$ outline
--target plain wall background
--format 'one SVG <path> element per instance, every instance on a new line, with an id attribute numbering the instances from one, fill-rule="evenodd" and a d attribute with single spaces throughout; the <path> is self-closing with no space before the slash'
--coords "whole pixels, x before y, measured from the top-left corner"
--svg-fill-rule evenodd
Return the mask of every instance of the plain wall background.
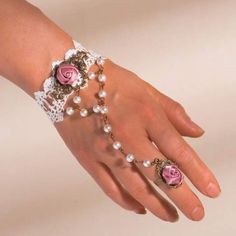
<path id="1" fill-rule="evenodd" d="M 35 236 L 114 235 L 133 235 L 137 236 L 168 235 L 194 236 L 199 235 L 219 236 L 236 232 L 235 218 L 236 206 L 235 202 L 236 134 L 236 77 L 236 19 L 235 14 L 236 0 L 206 0 L 202 1 L 186 0 L 148 0 L 144 1 L 124 0 L 117 1 L 107 0 L 32 0 L 31 2 L 41 8 L 45 13 L 85 46 L 109 57 L 118 63 L 134 71 L 157 88 L 182 103 L 195 120 L 206 129 L 206 134 L 201 139 L 189 141 L 217 176 L 222 186 L 222 193 L 219 199 L 212 200 L 195 191 L 205 204 L 206 215 L 203 221 L 196 223 L 187 219 L 181 214 L 180 221 L 174 224 L 162 222 L 150 213 L 145 216 L 135 214 L 124 210 L 110 200 L 81 166 L 77 162 L 65 145 L 46 116 L 30 97 L 15 86 L 4 79 L 0 78 L 0 106 L 1 110 L 0 121 L 0 236 Z"/>

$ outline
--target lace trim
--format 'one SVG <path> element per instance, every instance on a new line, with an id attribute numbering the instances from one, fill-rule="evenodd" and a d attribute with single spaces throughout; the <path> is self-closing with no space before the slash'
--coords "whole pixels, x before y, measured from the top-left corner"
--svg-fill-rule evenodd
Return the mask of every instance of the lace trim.
<path id="1" fill-rule="evenodd" d="M 43 84 L 43 91 L 38 91 L 34 93 L 35 99 L 36 101 L 40 106 L 46 113 L 49 118 L 53 123 L 55 122 L 59 122 L 63 121 L 64 117 L 64 107 L 69 96 L 74 92 L 73 90 L 69 91 L 65 94 L 66 93 L 60 93 L 60 98 L 55 99 L 53 95 L 53 93 L 57 91 L 58 85 L 57 79 L 53 76 L 51 76 L 45 80 Z M 65 54 L 64 60 L 60 60 L 54 61 L 52 63 L 52 71 L 54 71 L 57 66 L 62 62 L 65 60 L 67 60 L 79 52 L 83 52 L 86 53 L 87 58 L 83 60 L 86 66 L 85 71 L 86 72 L 88 72 L 90 67 L 95 63 L 98 58 L 102 58 L 104 59 L 106 58 L 90 50 L 85 49 L 80 43 L 74 40 L 73 41 L 74 47 L 73 49 L 69 49 Z M 87 87 L 87 83 L 82 87 L 80 88 L 84 88 Z"/>

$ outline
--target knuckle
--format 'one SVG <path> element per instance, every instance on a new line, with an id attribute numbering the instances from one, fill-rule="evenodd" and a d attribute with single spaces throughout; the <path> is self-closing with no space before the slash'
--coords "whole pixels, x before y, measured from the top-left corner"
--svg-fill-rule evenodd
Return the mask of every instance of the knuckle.
<path id="1" fill-rule="evenodd" d="M 190 163 L 192 161 L 192 157 L 188 147 L 183 143 L 180 143 L 177 147 L 175 151 L 175 158 L 176 162 L 181 164 L 185 164 L 185 165 Z"/>
<path id="2" fill-rule="evenodd" d="M 131 191 L 134 195 L 139 197 L 140 198 L 144 198 L 145 196 L 146 191 L 146 187 L 145 187 L 141 185 L 134 185 L 131 190 Z"/>
<path id="3" fill-rule="evenodd" d="M 142 113 L 149 121 L 153 121 L 155 117 L 155 115 L 153 109 L 152 110 L 151 106 L 144 106 L 146 107 L 142 107 Z"/>
<path id="4" fill-rule="evenodd" d="M 127 160 L 123 160 L 125 159 L 119 155 L 120 156 L 116 157 L 114 162 L 113 165 L 114 166 L 122 170 L 123 168 L 123 170 L 127 168 L 131 168 L 131 164 L 126 161 Z"/>
<path id="5" fill-rule="evenodd" d="M 179 103 L 175 101 L 172 103 L 172 108 L 175 112 L 177 115 L 181 115 L 181 114 L 185 113 L 185 110 L 183 106 Z"/>
<path id="6" fill-rule="evenodd" d="M 93 139 L 92 144 L 93 142 L 93 148 L 94 150 L 98 150 L 103 151 L 101 152 L 107 151 L 107 143 L 105 142 L 103 138 L 98 135 L 96 135 Z"/>

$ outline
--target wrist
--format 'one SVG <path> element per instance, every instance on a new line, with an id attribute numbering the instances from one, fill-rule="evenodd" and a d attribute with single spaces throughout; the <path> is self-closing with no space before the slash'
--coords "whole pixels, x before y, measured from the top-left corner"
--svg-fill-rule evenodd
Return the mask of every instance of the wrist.
<path id="1" fill-rule="evenodd" d="M 22 72 L 19 79 L 21 81 L 21 85 L 22 89 L 32 97 L 34 97 L 33 93 L 36 91 L 40 90 L 45 79 L 49 77 L 52 69 L 52 62 L 58 60 L 63 60 L 64 58 L 65 53 L 68 49 L 73 48 L 73 43 L 72 39 L 69 35 L 65 34 L 66 35 L 63 35 L 59 38 L 50 37 L 50 38 L 46 47 L 43 48 L 45 48 L 44 52 L 38 54 L 38 57 L 33 59 L 32 63 L 29 64 Z"/>
<path id="2" fill-rule="evenodd" d="M 72 40 L 70 36 L 62 30 L 43 14 L 39 9 L 24 1 L 18 1 L 13 4 L 9 1 L 4 2 L 4 12 L 0 10 L 0 16 L 3 15 L 8 16 L 1 18 L 0 25 L 0 74 L 7 79 L 14 83 L 21 88 L 32 97 L 34 91 L 39 89 L 43 81 L 48 75 L 51 69 L 51 62 L 54 60 L 63 58 L 65 50 L 73 46 Z M 17 13 L 17 19 L 15 16 Z"/>

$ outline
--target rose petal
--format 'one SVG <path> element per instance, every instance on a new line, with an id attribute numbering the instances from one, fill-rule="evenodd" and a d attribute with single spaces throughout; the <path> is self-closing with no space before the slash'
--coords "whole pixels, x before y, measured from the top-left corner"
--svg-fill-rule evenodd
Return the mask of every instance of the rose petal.
<path id="1" fill-rule="evenodd" d="M 167 184 L 171 186 L 176 186 L 181 184 L 183 180 L 183 175 L 176 165 L 170 164 L 166 164 L 162 169 L 161 174 L 162 178 L 166 184 Z"/>
<path id="2" fill-rule="evenodd" d="M 61 84 L 68 84 L 72 85 L 77 79 L 78 78 L 79 70 L 74 66 L 70 64 L 63 64 L 59 66 L 57 70 L 56 77 Z"/>

